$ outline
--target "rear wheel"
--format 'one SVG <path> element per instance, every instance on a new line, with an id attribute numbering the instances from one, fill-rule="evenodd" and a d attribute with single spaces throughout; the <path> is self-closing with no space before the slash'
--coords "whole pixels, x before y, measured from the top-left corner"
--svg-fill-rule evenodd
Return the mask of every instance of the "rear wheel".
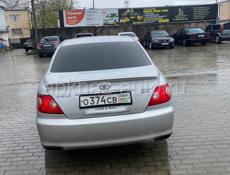
<path id="1" fill-rule="evenodd" d="M 221 39 L 220 36 L 217 35 L 215 38 L 215 40 L 216 44 L 220 44 L 221 43 Z"/>
<path id="2" fill-rule="evenodd" d="M 39 56 L 41 58 L 43 58 L 44 55 L 40 53 Z"/>

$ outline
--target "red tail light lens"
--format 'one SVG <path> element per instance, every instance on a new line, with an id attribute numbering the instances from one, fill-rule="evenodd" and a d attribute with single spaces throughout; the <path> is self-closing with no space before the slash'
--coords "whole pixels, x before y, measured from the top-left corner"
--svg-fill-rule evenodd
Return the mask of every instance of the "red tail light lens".
<path id="1" fill-rule="evenodd" d="M 224 25 L 221 25 L 220 32 L 224 32 Z"/>
<path id="2" fill-rule="evenodd" d="M 167 84 L 160 86 L 156 87 L 156 88 L 149 102 L 148 106 L 152 106 L 157 105 L 168 102 L 171 98 L 171 92 L 169 84 Z"/>
<path id="3" fill-rule="evenodd" d="M 37 45 L 37 49 L 40 49 L 41 48 L 41 44 L 39 42 Z"/>
<path id="4" fill-rule="evenodd" d="M 48 95 L 42 95 L 38 94 L 37 101 L 37 110 L 40 112 L 50 114 L 63 114 L 63 112 L 59 106 L 53 98 L 52 96 Z"/>
<path id="5" fill-rule="evenodd" d="M 52 44 L 56 49 L 59 45 L 61 43 L 58 41 L 53 41 Z"/>

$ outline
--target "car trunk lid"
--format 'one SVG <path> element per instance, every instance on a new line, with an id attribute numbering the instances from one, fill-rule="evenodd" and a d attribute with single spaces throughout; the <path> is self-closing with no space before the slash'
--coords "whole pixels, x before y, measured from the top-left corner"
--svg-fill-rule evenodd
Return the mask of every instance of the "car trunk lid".
<path id="1" fill-rule="evenodd" d="M 155 88 L 157 87 L 159 74 L 156 68 L 152 66 L 147 66 L 132 68 L 114 69 L 110 70 L 90 71 L 86 72 L 64 73 L 47 73 L 45 80 L 48 91 L 53 97 L 65 114 L 69 119 L 85 118 L 94 117 L 107 116 L 111 116 L 119 114 L 136 113 L 144 112 L 152 95 Z M 129 101 L 125 104 L 106 104 L 102 106 L 82 106 L 80 98 L 92 97 L 99 96 L 102 98 L 111 98 L 118 95 L 121 99 L 123 95 L 127 97 Z M 109 88 L 102 89 L 99 87 L 105 83 L 111 84 Z"/>

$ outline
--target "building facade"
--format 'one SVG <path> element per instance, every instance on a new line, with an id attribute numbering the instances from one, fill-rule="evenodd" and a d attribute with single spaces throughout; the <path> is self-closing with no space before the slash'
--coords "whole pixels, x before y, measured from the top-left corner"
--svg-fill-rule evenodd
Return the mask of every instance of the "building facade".
<path id="1" fill-rule="evenodd" d="M 10 47 L 17 48 L 22 47 L 22 45 L 27 39 L 31 37 L 32 22 L 31 21 L 31 13 L 29 10 L 25 9 L 14 9 L 12 10 L 6 10 L 5 15 L 6 23 L 9 27 L 9 34 L 8 32 L 9 40 L 9 44 L 12 46 Z"/>
<path id="2" fill-rule="evenodd" d="M 0 46 L 1 48 L 3 44 L 6 46 L 8 46 L 8 28 L 6 24 L 5 17 L 5 10 L 7 3 L 5 0 L 0 0 Z"/>
<path id="3" fill-rule="evenodd" d="M 220 21 L 223 22 L 230 22 L 230 0 L 229 0 L 219 3 L 219 7 L 220 6 L 219 8 L 220 12 Z"/>

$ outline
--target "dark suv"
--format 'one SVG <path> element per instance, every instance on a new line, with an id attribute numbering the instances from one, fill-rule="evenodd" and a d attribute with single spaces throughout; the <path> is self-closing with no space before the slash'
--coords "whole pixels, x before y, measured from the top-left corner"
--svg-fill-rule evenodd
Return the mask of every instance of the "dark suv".
<path id="1" fill-rule="evenodd" d="M 37 49 L 39 57 L 41 58 L 45 55 L 52 54 L 54 53 L 56 49 L 63 40 L 62 37 L 56 36 L 49 36 L 41 38 L 40 42 L 37 45 Z"/>
<path id="2" fill-rule="evenodd" d="M 230 41 L 230 23 L 227 23 L 223 24 L 216 24 L 207 26 L 207 29 L 206 27 L 205 31 L 210 34 L 211 40 L 213 40 L 217 43 L 221 43 L 223 41 L 228 41 L 226 40 Z"/>

